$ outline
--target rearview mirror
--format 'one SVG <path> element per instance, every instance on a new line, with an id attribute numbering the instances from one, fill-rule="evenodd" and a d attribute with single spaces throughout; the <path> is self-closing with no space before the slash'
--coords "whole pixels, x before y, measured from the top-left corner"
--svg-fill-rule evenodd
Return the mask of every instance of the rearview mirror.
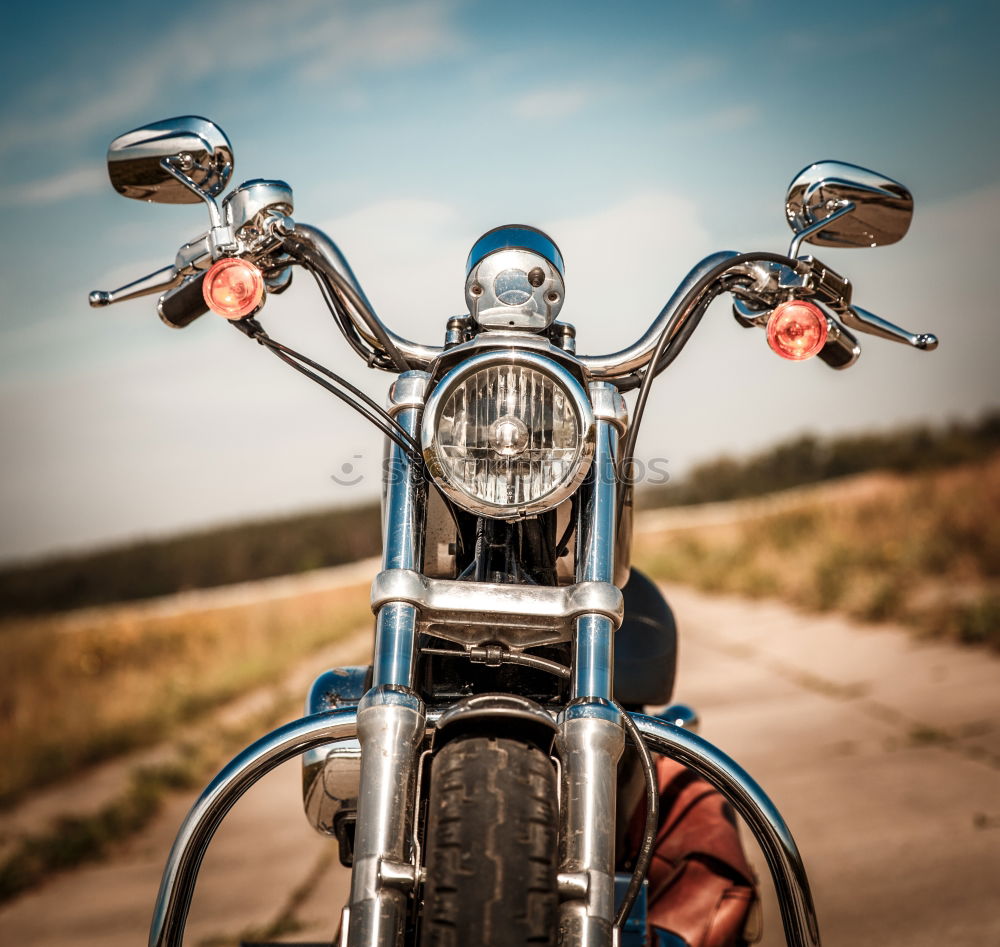
<path id="1" fill-rule="evenodd" d="M 906 234 L 912 217 L 913 199 L 909 191 L 896 181 L 866 169 L 843 162 L 828 160 L 810 165 L 797 175 L 789 186 L 786 198 L 786 217 L 797 238 L 793 245 L 802 240 L 818 245 L 837 247 L 874 247 L 895 243 Z"/>
<path id="2" fill-rule="evenodd" d="M 116 138 L 109 147 L 107 156 L 109 177 L 116 191 L 129 198 L 160 203 L 197 203 L 204 198 L 164 167 L 165 160 L 207 196 L 214 198 L 224 190 L 233 172 L 233 148 L 224 132 L 213 123 L 199 116 L 182 116 L 157 122 L 135 129 Z"/>

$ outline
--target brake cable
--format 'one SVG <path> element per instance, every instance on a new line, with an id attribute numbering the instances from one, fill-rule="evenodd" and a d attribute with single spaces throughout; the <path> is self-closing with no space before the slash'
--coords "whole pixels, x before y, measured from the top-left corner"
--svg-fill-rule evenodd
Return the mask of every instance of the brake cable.
<path id="1" fill-rule="evenodd" d="M 630 881 L 616 915 L 614 926 L 620 930 L 626 922 L 636 899 L 651 862 L 658 829 L 659 807 L 659 791 L 655 768 L 648 748 L 634 721 L 618 702 L 612 699 L 611 702 L 621 715 L 626 729 L 639 755 L 643 768 L 646 786 L 646 811 L 643 838 Z"/>
<path id="2" fill-rule="evenodd" d="M 303 260 L 299 263 L 313 278 L 321 294 L 339 329 L 351 348 L 369 365 L 373 365 L 380 356 L 376 351 L 366 346 L 346 312 L 340 299 L 331 288 L 323 273 L 314 266 L 310 261 Z"/>
<path id="3" fill-rule="evenodd" d="M 360 318 L 365 323 L 383 348 L 398 372 L 410 371 L 410 366 L 405 357 L 389 336 L 384 327 L 376 318 L 365 318 L 369 311 L 362 298 L 348 280 L 336 271 L 322 266 L 317 254 L 310 248 L 295 240 L 294 233 L 282 238 L 282 243 L 288 250 L 299 258 L 306 260 L 321 273 L 333 292 L 343 297 Z"/>
<path id="4" fill-rule="evenodd" d="M 351 407 L 393 441 L 411 457 L 420 458 L 420 450 L 416 440 L 383 409 L 366 394 L 347 380 L 309 358 L 270 338 L 262 327 L 253 318 L 233 323 L 240 331 L 266 348 L 283 361 L 337 397 Z"/>
<path id="5" fill-rule="evenodd" d="M 366 393 L 341 376 L 306 356 L 271 338 L 256 320 L 247 319 L 233 323 L 240 331 L 266 348 L 287 364 L 337 397 L 369 421 L 403 450 L 412 461 L 422 466 L 423 460 L 420 444 L 406 430 Z M 458 544 L 462 546 L 461 528 L 453 504 L 433 478 L 429 478 L 455 525 Z M 346 392 L 334 386 L 339 384 L 359 401 L 352 400 Z"/>
<path id="6" fill-rule="evenodd" d="M 712 284 L 734 266 L 749 262 L 775 262 L 797 269 L 797 262 L 776 254 L 762 252 L 742 254 L 724 261 L 704 275 L 686 295 L 676 311 L 679 316 L 696 305 L 676 336 L 676 346 L 664 357 L 664 352 L 677 323 L 677 318 L 671 320 L 664 328 L 641 382 L 631 426 L 626 438 L 619 464 L 619 476 L 623 477 L 633 457 L 640 423 L 654 378 L 673 361 L 684 347 L 710 305 L 728 287 L 722 286 L 715 288 Z M 617 701 L 611 700 L 621 715 L 626 729 L 640 757 L 646 781 L 646 814 L 643 838 L 629 884 L 616 916 L 614 926 L 620 930 L 627 920 L 650 865 L 658 829 L 659 795 L 655 769 L 650 752 L 633 720 Z M 628 487 L 619 491 L 619 518 Z"/>
<path id="7" fill-rule="evenodd" d="M 757 262 L 775 262 L 800 272 L 803 263 L 775 253 L 761 251 L 736 255 L 721 262 L 703 275 L 685 295 L 676 309 L 674 315 L 663 329 L 652 356 L 642 377 L 630 427 L 626 435 L 618 465 L 619 479 L 623 484 L 627 470 L 633 459 L 640 425 L 654 378 L 676 359 L 697 327 L 711 302 L 727 288 L 723 286 L 714 288 L 713 284 L 735 266 Z M 619 490 L 618 513 L 619 519 L 628 487 Z M 682 318 L 686 319 L 677 331 L 678 323 Z M 675 343 L 667 353 L 667 345 Z"/>

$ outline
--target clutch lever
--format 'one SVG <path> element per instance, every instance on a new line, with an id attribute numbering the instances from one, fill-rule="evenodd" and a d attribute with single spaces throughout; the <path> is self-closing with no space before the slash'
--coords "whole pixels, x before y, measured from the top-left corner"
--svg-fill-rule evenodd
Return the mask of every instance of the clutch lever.
<path id="1" fill-rule="evenodd" d="M 211 264 L 212 258 L 210 234 L 206 232 L 182 245 L 178 251 L 173 263 L 117 289 L 109 291 L 95 290 L 89 294 L 89 305 L 94 308 L 100 308 L 111 304 L 158 293 L 163 293 L 181 285 L 188 276 L 196 276 Z"/>
<path id="2" fill-rule="evenodd" d="M 157 293 L 161 293 L 177 285 L 181 282 L 183 275 L 174 265 L 169 265 L 141 278 L 116 289 L 109 291 L 94 290 L 89 295 L 89 305 L 93 308 L 100 308 L 115 303 Z"/>

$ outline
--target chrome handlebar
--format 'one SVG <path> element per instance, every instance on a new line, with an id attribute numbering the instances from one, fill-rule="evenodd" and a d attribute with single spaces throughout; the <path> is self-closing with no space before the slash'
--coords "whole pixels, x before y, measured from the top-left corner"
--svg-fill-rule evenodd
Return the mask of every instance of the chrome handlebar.
<path id="1" fill-rule="evenodd" d="M 645 333 L 632 345 L 611 354 L 578 357 L 594 378 L 611 381 L 621 390 L 629 390 L 638 386 L 642 379 L 640 373 L 650 362 L 664 330 L 672 324 L 672 336 L 676 336 L 683 327 L 684 319 L 677 319 L 679 307 L 692 288 L 707 273 L 725 261 L 740 255 L 735 251 L 721 251 L 707 257 L 690 270 Z"/>
<path id="2" fill-rule="evenodd" d="M 317 228 L 296 222 L 294 226 L 294 237 L 311 249 L 324 269 L 340 277 L 353 289 L 365 311 L 352 313 L 352 321 L 362 339 L 376 351 L 385 351 L 385 346 L 378 340 L 378 334 L 372 327 L 377 326 L 398 350 L 408 363 L 410 369 L 426 370 L 443 351 L 441 346 L 426 345 L 409 340 L 397 334 L 379 318 L 346 259 L 334 241 Z"/>
<path id="3" fill-rule="evenodd" d="M 708 272 L 726 260 L 739 255 L 734 251 L 723 251 L 705 258 L 688 273 L 646 332 L 631 346 L 607 355 L 577 356 L 595 380 L 608 380 L 624 391 L 637 387 L 641 379 L 640 373 L 649 363 L 663 330 L 676 317 L 678 308 L 690 289 Z M 377 350 L 382 348 L 370 324 L 377 323 L 414 369 L 426 370 L 443 351 L 443 347 L 416 343 L 398 335 L 379 318 L 343 254 L 333 240 L 319 229 L 296 222 L 293 235 L 310 248 L 324 265 L 350 284 L 368 311 L 352 321 L 365 342 Z"/>
<path id="4" fill-rule="evenodd" d="M 400 371 L 400 355 L 410 369 L 427 370 L 443 351 L 443 347 L 415 342 L 398 335 L 378 315 L 338 245 L 319 229 L 281 216 L 273 218 L 272 238 L 286 240 L 291 236 L 329 278 L 345 283 L 352 290 L 353 304 L 347 307 L 350 320 L 362 340 L 376 352 L 395 355 L 388 365 L 379 366 L 392 371 Z M 810 257 L 801 258 L 797 271 L 773 263 L 770 270 L 737 265 L 730 275 L 743 275 L 761 287 L 770 279 L 773 288 L 790 289 L 793 283 L 827 303 L 847 327 L 924 350 L 934 350 L 939 342 L 933 334 L 911 333 L 851 303 L 849 282 Z M 739 255 L 736 251 L 720 251 L 705 258 L 689 271 L 644 334 L 629 347 L 608 354 L 576 356 L 594 380 L 608 380 L 623 392 L 639 386 L 665 330 L 670 332 L 665 352 L 682 331 L 690 314 L 679 311 L 691 290 L 707 273 Z M 174 263 L 112 291 L 92 291 L 89 296 L 90 307 L 98 308 L 146 295 L 170 292 L 183 284 L 186 278 L 205 268 L 212 258 L 205 235 L 183 245 Z M 815 273 L 810 277 L 807 267 L 815 265 Z"/>

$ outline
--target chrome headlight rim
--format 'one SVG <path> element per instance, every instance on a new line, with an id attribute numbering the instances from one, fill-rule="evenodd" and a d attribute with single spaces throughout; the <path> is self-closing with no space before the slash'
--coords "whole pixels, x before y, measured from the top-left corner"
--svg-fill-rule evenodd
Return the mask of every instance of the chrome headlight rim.
<path id="1" fill-rule="evenodd" d="M 475 355 L 465 360 L 445 374 L 435 386 L 425 404 L 421 426 L 421 447 L 429 474 L 446 496 L 462 509 L 488 518 L 500 520 L 517 520 L 553 509 L 573 494 L 589 472 L 595 451 L 596 429 L 593 408 L 583 384 L 560 363 L 550 358 L 530 351 L 515 349 L 501 349 Z M 564 390 L 572 403 L 577 422 L 579 450 L 574 467 L 546 494 L 530 502 L 515 504 L 494 504 L 471 493 L 451 477 L 447 465 L 440 455 L 437 440 L 438 419 L 446 399 L 455 387 L 480 370 L 498 366 L 509 366 L 529 368 L 547 376 Z"/>

